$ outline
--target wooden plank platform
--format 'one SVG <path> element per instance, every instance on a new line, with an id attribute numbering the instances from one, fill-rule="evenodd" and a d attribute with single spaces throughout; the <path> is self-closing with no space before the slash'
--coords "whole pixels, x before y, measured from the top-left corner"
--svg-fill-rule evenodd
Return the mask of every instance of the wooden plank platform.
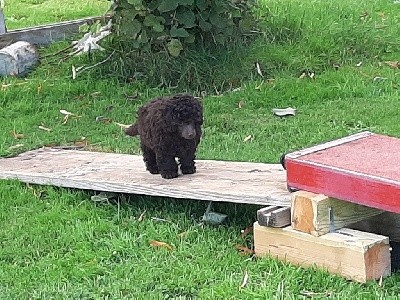
<path id="1" fill-rule="evenodd" d="M 393 212 L 400 213 L 400 164 L 396 163 L 400 160 L 400 139 L 376 134 L 367 131 L 295 152 L 285 155 L 288 187 L 318 193 L 331 197 Z"/>
<path id="2" fill-rule="evenodd" d="M 279 164 L 272 164 L 202 160 L 196 161 L 197 169 L 197 174 L 185 175 L 170 180 L 164 179 L 159 175 L 153 175 L 147 172 L 141 156 L 134 155 L 45 148 L 35 150 L 23 153 L 15 157 L 0 159 L 0 179 L 17 179 L 23 182 L 46 185 L 103 191 L 190 199 L 266 205 L 290 206 L 290 194 L 286 188 L 286 173 Z"/>

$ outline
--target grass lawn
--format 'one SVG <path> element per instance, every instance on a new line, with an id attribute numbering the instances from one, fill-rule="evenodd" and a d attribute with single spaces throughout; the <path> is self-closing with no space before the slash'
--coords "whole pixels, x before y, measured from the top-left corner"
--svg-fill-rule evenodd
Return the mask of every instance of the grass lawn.
<path id="1" fill-rule="evenodd" d="M 256 206 L 216 203 L 214 209 L 229 216 L 222 226 L 198 226 L 198 218 L 204 213 L 207 203 L 203 202 L 121 195 L 110 204 L 91 201 L 91 193 L 54 187 L 30 186 L 12 181 L 0 181 L 0 299 L 302 299 L 305 292 L 312 292 L 318 298 L 347 299 L 395 299 L 400 292 L 400 275 L 395 275 L 378 283 L 358 284 L 316 269 L 303 269 L 270 258 L 254 259 L 239 254 L 234 245 L 240 244 L 251 247 L 252 235 L 242 238 L 240 232 L 255 220 Z M 389 63 L 400 59 L 400 5 L 392 1 L 342 0 L 311 1 L 293 0 L 262 1 L 264 35 L 251 45 L 237 63 L 237 70 L 250 78 L 240 85 L 240 89 L 204 97 L 205 116 L 204 133 L 197 158 L 277 163 L 282 152 L 297 149 L 364 130 L 400 137 L 399 102 L 400 71 Z M 179 91 L 153 88 L 140 81 L 122 85 L 113 76 L 103 79 L 93 77 L 91 73 L 84 73 L 75 80 L 71 80 L 71 65 L 79 66 L 86 62 L 87 58 L 74 58 L 58 64 L 59 57 L 50 56 L 26 78 L 3 78 L 0 94 L 0 156 L 6 156 L 45 145 L 76 143 L 84 139 L 89 143 L 88 150 L 139 154 L 138 139 L 125 137 L 115 124 L 96 121 L 96 117 L 102 116 L 127 125 L 133 121 L 137 107 L 154 96 Z M 107 1 L 68 1 L 28 1 L 6 0 L 7 25 L 14 28 L 99 14 L 108 7 Z M 298 115 L 290 118 L 277 118 L 271 114 L 272 107 L 297 107 Z M 40 51 L 44 55 L 54 53 L 69 44 L 63 41 Z M 154 247 L 148 243 L 153 240 L 165 242 L 173 246 L 173 250 Z M 77 114 L 80 118 L 71 118 L 64 124 L 61 109 Z M 305 68 L 315 71 L 315 78 L 298 78 Z M 250 276 L 246 288 L 239 289 L 246 270 Z M 255 61 L 260 64 L 265 78 L 258 76 L 254 66 Z M 41 130 L 40 125 L 52 130 Z"/>
<path id="2" fill-rule="evenodd" d="M 4 12 L 6 19 L 6 24 L 8 30 L 40 25 L 82 18 L 90 16 L 96 16 L 104 14 L 110 6 L 110 1 L 106 0 L 70 0 L 66 1 L 52 0 L 6 0 L 5 3 Z"/>

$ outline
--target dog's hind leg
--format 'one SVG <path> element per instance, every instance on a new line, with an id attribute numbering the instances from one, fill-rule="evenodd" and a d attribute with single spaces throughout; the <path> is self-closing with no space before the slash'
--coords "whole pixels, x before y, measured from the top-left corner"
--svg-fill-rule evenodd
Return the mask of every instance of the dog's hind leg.
<path id="1" fill-rule="evenodd" d="M 170 155 L 162 154 L 157 154 L 157 162 L 160 172 L 161 176 L 166 179 L 170 179 L 178 177 L 178 166 L 175 160 L 175 157 Z"/>
<path id="2" fill-rule="evenodd" d="M 146 146 L 142 144 L 141 143 L 141 147 L 143 155 L 143 159 L 145 163 L 146 167 L 147 170 L 152 174 L 160 174 L 159 169 L 157 164 L 156 155 L 153 150 Z"/>

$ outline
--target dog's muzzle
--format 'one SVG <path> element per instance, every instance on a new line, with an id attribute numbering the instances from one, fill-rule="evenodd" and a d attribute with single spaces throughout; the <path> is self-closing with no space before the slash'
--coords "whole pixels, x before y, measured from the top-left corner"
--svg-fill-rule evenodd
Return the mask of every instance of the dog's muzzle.
<path id="1" fill-rule="evenodd" d="M 181 136 L 186 139 L 191 140 L 189 139 L 194 139 L 196 136 L 196 131 L 193 125 L 184 125 L 182 128 L 181 132 Z"/>

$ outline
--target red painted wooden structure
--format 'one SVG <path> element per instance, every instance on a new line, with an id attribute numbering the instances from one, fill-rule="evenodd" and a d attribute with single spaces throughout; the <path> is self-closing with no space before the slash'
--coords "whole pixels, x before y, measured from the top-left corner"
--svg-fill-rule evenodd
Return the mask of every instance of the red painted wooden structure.
<path id="1" fill-rule="evenodd" d="M 288 187 L 322 194 L 331 197 L 393 212 L 400 213 L 400 139 L 383 135 L 376 134 L 366 131 L 291 153 L 285 155 L 285 163 L 287 171 L 287 181 Z"/>

